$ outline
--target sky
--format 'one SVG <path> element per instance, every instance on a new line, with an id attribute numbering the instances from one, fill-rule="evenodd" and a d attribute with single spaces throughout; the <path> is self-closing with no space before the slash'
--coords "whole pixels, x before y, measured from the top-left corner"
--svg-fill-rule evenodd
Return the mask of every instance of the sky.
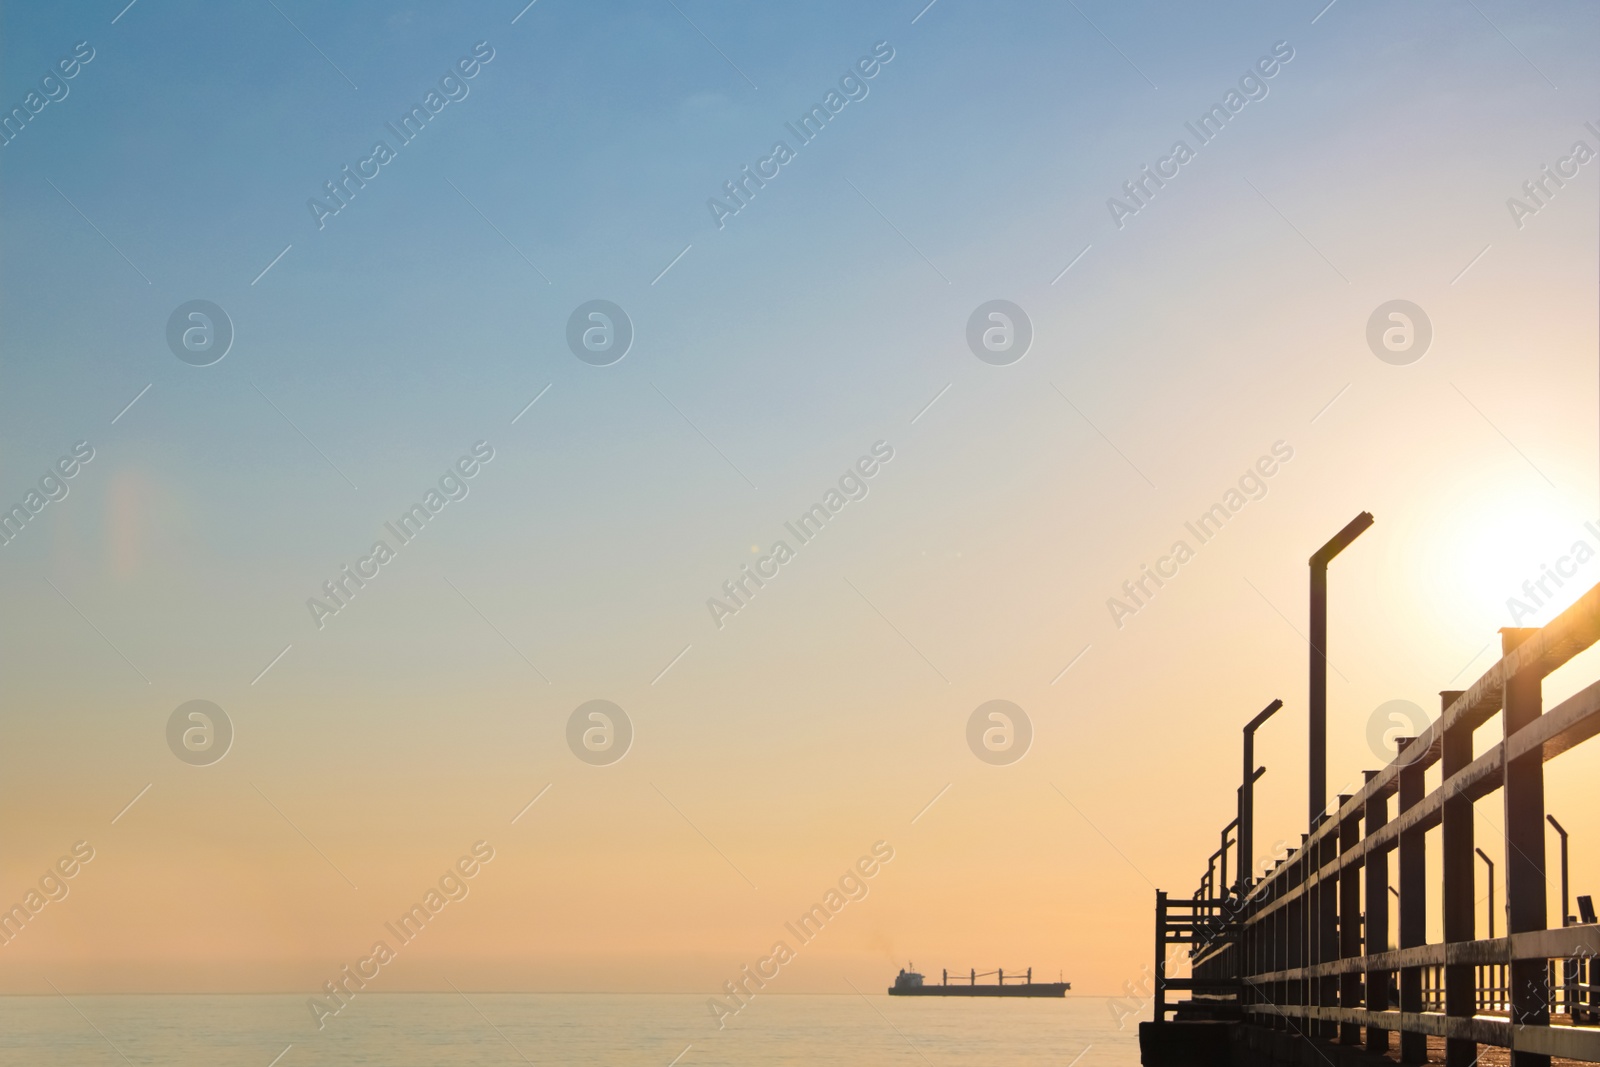
<path id="1" fill-rule="evenodd" d="M 94 853 L 0 953 L 0 992 L 319 992 L 445 876 L 464 886 L 371 988 L 717 993 L 877 847 L 888 859 L 771 985 L 780 994 L 881 987 L 902 966 L 1059 973 L 1081 993 L 1114 996 L 1148 964 L 1154 890 L 1190 894 L 1234 807 L 1240 726 L 1275 697 L 1286 705 L 1258 737 L 1257 861 L 1305 830 L 1307 556 L 1364 509 L 1377 521 L 1331 568 L 1329 787 L 1385 762 L 1396 699 L 1429 715 L 1493 664 L 1499 627 L 1542 624 L 1600 580 L 1596 295 L 1597 12 L 1576 2 L 1101 3 L 752 5 L 695 0 L 414 5 L 122 1 L 3 11 L 4 107 L 13 117 L 0 158 L 0 507 L 30 512 L 1 550 L 0 902 L 19 901 L 81 841 Z M 1549 806 L 1572 834 L 1576 892 L 1600 881 L 1599 755 L 1581 748 L 1549 766 Z M 1022 709 L 1029 741 L 997 758 L 968 739 L 975 710 L 998 699 Z M 185 749 L 194 700 L 222 709 L 228 744 Z M 626 716 L 599 756 L 581 741 L 596 699 Z M 1582 541 L 1592 550 L 1536 602 L 1523 590 Z M 1548 680 L 1551 703 L 1595 680 L 1592 655 Z M 1203 543 L 1186 527 L 1221 502 L 1231 517 Z M 820 502 L 832 517 L 804 541 L 787 527 Z M 348 566 L 369 576 L 337 601 L 323 590 Z M 493 852 L 470 879 L 447 875 L 475 846 Z M 589 327 L 614 331 L 600 354 L 568 342 Z M 414 537 L 389 529 L 417 504 L 431 517 Z M 791 130 L 817 105 L 830 117 L 810 141 Z M 1206 139 L 1191 130 L 1216 105 L 1229 121 Z M 1147 564 L 1170 577 L 1129 598 Z"/>

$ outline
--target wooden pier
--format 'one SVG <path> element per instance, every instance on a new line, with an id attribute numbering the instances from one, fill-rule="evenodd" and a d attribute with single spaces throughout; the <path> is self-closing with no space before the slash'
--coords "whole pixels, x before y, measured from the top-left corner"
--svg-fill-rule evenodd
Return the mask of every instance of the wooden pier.
<path id="1" fill-rule="evenodd" d="M 1331 806 L 1316 794 L 1325 747 L 1312 720 L 1312 820 L 1298 847 L 1259 881 L 1251 870 L 1253 756 L 1249 736 L 1278 706 L 1270 706 L 1246 727 L 1246 758 L 1237 819 L 1227 828 L 1198 891 L 1184 899 L 1156 893 L 1154 1020 L 1140 1025 L 1143 1062 L 1150 1067 L 1303 1065 L 1329 1067 L 1386 1062 L 1549 1067 L 1553 1059 L 1600 1063 L 1600 932 L 1591 897 L 1579 896 L 1577 914 L 1569 914 L 1564 862 L 1561 874 L 1562 916 L 1547 916 L 1546 825 L 1566 833 L 1544 808 L 1544 765 L 1600 733 L 1600 681 L 1546 711 L 1541 693 L 1546 676 L 1600 640 L 1600 585 L 1543 628 L 1503 628 L 1501 658 L 1466 690 L 1441 692 L 1441 716 L 1419 737 L 1400 739 L 1395 759 Z M 1313 558 L 1311 707 L 1325 708 L 1317 661 L 1326 662 L 1326 628 L 1315 617 L 1326 610 L 1326 562 L 1349 542 L 1359 519 Z M 1492 900 L 1486 932 L 1475 928 L 1481 860 L 1494 893 L 1494 870 L 1479 847 L 1486 831 L 1503 839 L 1504 932 L 1495 937 Z M 1477 824 L 1474 801 L 1501 792 L 1504 826 Z M 1427 940 L 1429 885 L 1441 890 L 1443 940 Z M 1504 734 L 1484 751 L 1475 750 L 1473 732 L 1501 712 Z M 1191 978 L 1167 977 L 1172 952 L 1187 953 Z M 1228 880 L 1229 843 L 1235 843 L 1235 877 Z M 1438 785 L 1429 790 L 1425 780 L 1436 763 Z M 1600 806 L 1600 783 L 1592 783 L 1591 801 Z M 1395 853 L 1396 884 L 1390 885 L 1390 853 Z"/>

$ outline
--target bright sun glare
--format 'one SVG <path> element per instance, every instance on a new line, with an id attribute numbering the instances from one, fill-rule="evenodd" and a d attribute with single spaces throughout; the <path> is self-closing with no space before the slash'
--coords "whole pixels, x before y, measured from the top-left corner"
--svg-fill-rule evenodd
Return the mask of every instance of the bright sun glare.
<path id="1" fill-rule="evenodd" d="M 1575 516 L 1563 514 L 1539 494 L 1529 493 L 1509 502 L 1502 497 L 1474 502 L 1470 509 L 1457 509 L 1439 563 L 1446 571 L 1439 577 L 1456 586 L 1455 596 L 1465 600 L 1457 606 L 1478 616 L 1489 611 L 1500 626 L 1542 626 L 1600 580 L 1600 531 Z"/>

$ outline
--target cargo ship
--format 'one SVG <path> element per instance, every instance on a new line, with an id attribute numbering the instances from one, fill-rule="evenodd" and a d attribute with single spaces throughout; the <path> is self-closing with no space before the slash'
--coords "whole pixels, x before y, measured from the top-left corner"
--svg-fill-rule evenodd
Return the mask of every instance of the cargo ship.
<path id="1" fill-rule="evenodd" d="M 951 983 L 948 970 L 941 971 L 941 984 L 927 984 L 924 975 L 913 970 L 902 969 L 887 992 L 892 996 L 1027 997 L 1063 997 L 1071 984 L 1065 981 L 1033 983 L 1031 966 L 1020 979 L 1014 974 L 1008 983 L 1003 969 L 980 973 L 970 969 L 968 984 L 960 984 L 958 975 L 955 984 Z M 992 984 L 978 984 L 976 978 L 996 975 L 997 981 Z"/>

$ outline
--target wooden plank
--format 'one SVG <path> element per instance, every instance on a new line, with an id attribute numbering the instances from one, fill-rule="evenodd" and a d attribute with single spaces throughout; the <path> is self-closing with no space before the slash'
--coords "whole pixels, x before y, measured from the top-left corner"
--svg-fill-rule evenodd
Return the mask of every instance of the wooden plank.
<path id="1" fill-rule="evenodd" d="M 1397 846 L 1402 833 L 1414 829 L 1428 830 L 1440 824 L 1445 801 L 1459 795 L 1475 801 L 1494 792 L 1502 785 L 1506 745 L 1502 740 L 1435 789 L 1420 802 L 1366 837 L 1358 847 L 1347 851 L 1315 874 L 1323 878 L 1335 878 L 1340 868 L 1363 865 L 1368 856 L 1384 855 Z M 1512 736 L 1510 752 L 1513 760 L 1541 748 L 1545 762 L 1600 733 L 1600 681 L 1569 698 Z M 1266 916 L 1307 891 L 1303 883 L 1279 888 L 1278 892 L 1251 912 L 1249 922 Z"/>
<path id="2" fill-rule="evenodd" d="M 1524 1052 L 1600 1063 L 1600 1029 L 1568 1026 L 1528 1027 L 1485 1018 L 1457 1019 L 1434 1013 L 1373 1012 L 1365 1010 L 1296 1005 L 1247 1005 L 1243 1010 L 1248 1015 L 1271 1019 L 1286 1016 L 1348 1022 L 1389 1030 L 1468 1040 Z"/>
<path id="3" fill-rule="evenodd" d="M 1446 944 L 1430 944 L 1299 968 L 1254 974 L 1244 977 L 1245 982 L 1258 985 L 1279 981 L 1290 981 L 1348 973 L 1379 972 L 1411 967 L 1502 964 L 1517 960 L 1543 960 L 1600 955 L 1600 924 L 1585 925 L 1520 933 L 1507 937 Z"/>

